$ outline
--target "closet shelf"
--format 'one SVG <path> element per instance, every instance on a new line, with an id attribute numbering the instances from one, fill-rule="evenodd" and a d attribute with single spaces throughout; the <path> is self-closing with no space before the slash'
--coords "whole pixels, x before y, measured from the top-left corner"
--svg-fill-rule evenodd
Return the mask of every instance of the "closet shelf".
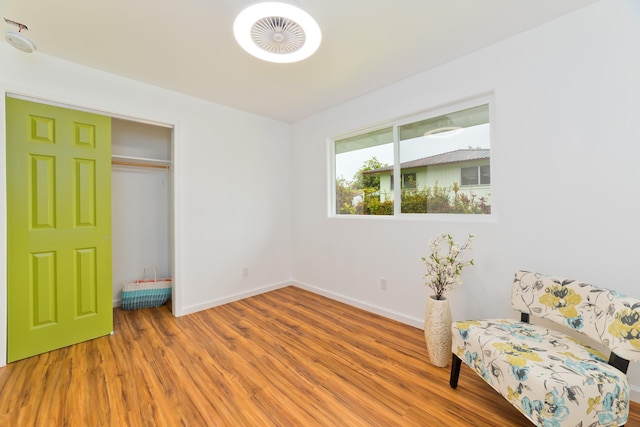
<path id="1" fill-rule="evenodd" d="M 112 164 L 117 165 L 137 167 L 143 167 L 156 168 L 169 169 L 171 166 L 171 161 L 169 160 L 158 159 L 137 157 L 117 155 L 112 155 Z"/>

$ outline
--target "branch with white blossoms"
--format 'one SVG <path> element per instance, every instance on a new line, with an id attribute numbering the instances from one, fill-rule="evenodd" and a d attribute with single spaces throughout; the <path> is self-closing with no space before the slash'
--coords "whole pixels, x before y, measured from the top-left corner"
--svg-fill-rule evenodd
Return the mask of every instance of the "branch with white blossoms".
<path id="1" fill-rule="evenodd" d="M 425 284 L 434 290 L 436 299 L 438 300 L 442 299 L 445 292 L 451 290 L 454 286 L 462 283 L 460 276 L 463 268 L 474 264 L 473 259 L 467 260 L 462 259 L 461 254 L 466 250 L 471 250 L 471 241 L 474 236 L 469 234 L 465 243 L 461 245 L 457 244 L 449 234 L 442 234 L 429 243 L 431 253 L 428 258 L 421 257 L 427 268 L 427 272 L 424 276 Z"/>

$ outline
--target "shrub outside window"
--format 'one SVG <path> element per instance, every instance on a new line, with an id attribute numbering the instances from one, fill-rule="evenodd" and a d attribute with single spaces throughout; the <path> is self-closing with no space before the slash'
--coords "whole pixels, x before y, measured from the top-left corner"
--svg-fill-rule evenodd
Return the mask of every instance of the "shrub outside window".
<path id="1" fill-rule="evenodd" d="M 335 163 L 335 215 L 449 214 L 491 214 L 490 143 L 490 104 L 485 101 L 468 108 L 459 109 L 394 124 L 385 128 L 334 141 Z M 394 175 L 400 173 L 402 188 L 394 188 Z M 394 164 L 394 153 L 397 153 L 398 164 Z M 350 169 L 345 166 L 350 162 Z"/>

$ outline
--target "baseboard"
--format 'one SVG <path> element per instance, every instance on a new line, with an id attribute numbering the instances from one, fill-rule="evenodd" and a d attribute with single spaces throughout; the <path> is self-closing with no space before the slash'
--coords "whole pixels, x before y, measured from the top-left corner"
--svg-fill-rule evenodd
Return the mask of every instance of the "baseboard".
<path id="1" fill-rule="evenodd" d="M 203 303 L 184 307 L 179 315 L 185 315 L 193 313 L 260 294 L 288 286 L 295 286 L 326 297 L 338 301 L 354 306 L 379 315 L 422 329 L 424 325 L 424 319 L 415 318 L 352 298 L 301 282 L 293 281 L 274 284 L 231 295 L 221 298 L 207 301 Z M 113 307 L 121 307 L 121 299 L 113 299 Z"/>
<path id="2" fill-rule="evenodd" d="M 190 314 L 218 306 L 250 297 L 288 286 L 296 285 L 295 283 L 289 282 L 283 282 L 274 284 L 252 289 L 252 290 L 245 291 L 220 298 L 207 301 L 203 303 L 184 307 L 180 310 L 180 316 Z"/>
<path id="3" fill-rule="evenodd" d="M 301 282 L 293 281 L 292 284 L 300 288 L 355 307 L 395 320 L 408 325 L 423 329 L 424 325 L 424 319 L 415 318 L 401 313 L 390 310 L 337 293 L 320 288 Z"/>
<path id="4" fill-rule="evenodd" d="M 210 308 L 257 295 L 284 287 L 295 285 L 294 283 L 288 282 L 284 282 L 282 283 L 274 284 L 235 294 L 222 298 L 208 301 L 201 304 L 189 306 L 184 308 L 180 315 L 185 315 L 190 314 Z M 119 298 L 112 300 L 113 308 L 120 307 L 123 301 Z"/>

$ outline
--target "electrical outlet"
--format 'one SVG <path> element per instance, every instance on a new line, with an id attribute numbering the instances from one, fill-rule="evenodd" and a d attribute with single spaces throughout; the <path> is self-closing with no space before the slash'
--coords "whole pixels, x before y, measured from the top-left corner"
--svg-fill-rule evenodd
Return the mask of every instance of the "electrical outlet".
<path id="1" fill-rule="evenodd" d="M 246 265 L 245 267 L 242 267 L 242 277 L 248 277 L 249 275 L 249 269 Z"/>
<path id="2" fill-rule="evenodd" d="M 388 280 L 385 278 L 381 278 L 380 281 L 380 289 L 383 290 L 387 290 L 388 288 Z"/>

